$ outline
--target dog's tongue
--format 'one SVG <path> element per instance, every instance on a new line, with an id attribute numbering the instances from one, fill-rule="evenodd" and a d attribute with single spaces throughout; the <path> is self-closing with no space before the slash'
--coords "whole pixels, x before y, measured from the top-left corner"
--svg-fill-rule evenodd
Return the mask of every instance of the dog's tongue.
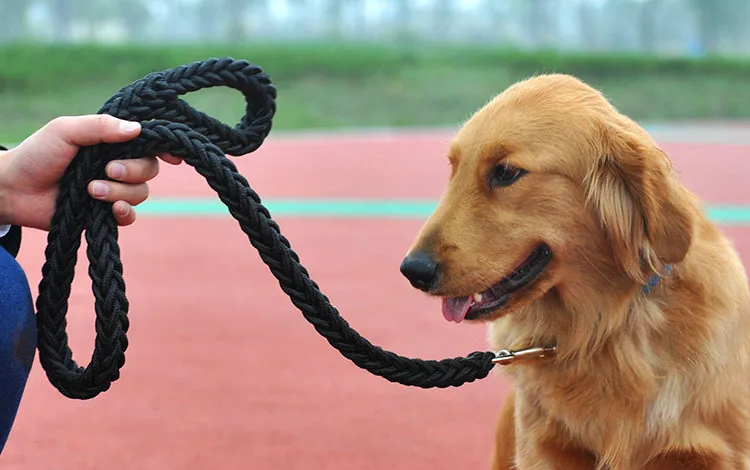
<path id="1" fill-rule="evenodd" d="M 444 318 L 448 321 L 459 323 L 463 321 L 471 305 L 471 297 L 454 297 L 450 298 L 442 298 L 442 311 Z"/>

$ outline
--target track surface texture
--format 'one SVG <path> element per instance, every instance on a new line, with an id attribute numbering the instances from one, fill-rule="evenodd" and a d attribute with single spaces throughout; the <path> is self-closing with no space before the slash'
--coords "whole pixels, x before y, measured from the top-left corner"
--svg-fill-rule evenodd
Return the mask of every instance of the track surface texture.
<path id="1" fill-rule="evenodd" d="M 508 387 L 499 370 L 484 380 L 458 388 L 422 390 L 389 383 L 354 366 L 326 343 L 293 307 L 232 218 L 184 216 L 176 217 L 141 217 L 134 226 L 121 230 L 122 259 L 131 307 L 130 345 L 122 375 L 109 391 L 90 401 L 68 400 L 51 387 L 37 361 L 16 424 L 0 462 L 3 470 L 238 469 L 429 469 L 489 468 L 495 421 Z M 486 349 L 484 327 L 448 324 L 441 317 L 439 303 L 412 290 L 398 272 L 398 264 L 423 220 L 416 218 L 278 218 L 281 228 L 311 274 L 349 323 L 371 342 L 406 356 L 438 359 Z M 295 136 L 273 135 L 257 153 L 234 161 L 263 198 L 394 199 L 436 200 L 442 190 L 448 169 L 444 154 L 453 131 L 434 131 Z M 686 183 L 710 204 L 750 204 L 750 140 L 743 137 L 744 127 L 699 130 L 660 127 L 654 131 Z M 93 307 L 85 256 L 79 264 L 72 296 L 70 322 L 71 345 L 78 363 L 87 363 L 93 344 Z M 166 168 L 151 188 L 153 198 L 214 198 L 212 191 L 189 167 Z M 20 257 L 36 294 L 46 234 L 27 230 Z M 725 228 L 750 266 L 750 225 Z"/>

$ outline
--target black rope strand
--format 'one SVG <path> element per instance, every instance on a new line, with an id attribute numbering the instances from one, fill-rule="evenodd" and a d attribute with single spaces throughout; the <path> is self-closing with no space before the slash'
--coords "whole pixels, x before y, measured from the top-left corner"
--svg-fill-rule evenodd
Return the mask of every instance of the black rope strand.
<path id="1" fill-rule="evenodd" d="M 91 398 L 108 389 L 118 379 L 128 345 L 128 304 L 118 242 L 118 228 L 109 203 L 93 200 L 87 194 L 87 182 L 105 177 L 104 168 L 108 161 L 167 152 L 180 157 L 203 176 L 228 209 L 292 302 L 320 334 L 344 356 L 360 367 L 392 382 L 425 388 L 457 386 L 486 377 L 492 368 L 493 352 L 474 352 L 467 356 L 437 361 L 407 358 L 373 345 L 351 328 L 313 281 L 257 194 L 225 154 L 240 156 L 258 150 L 270 132 L 276 107 L 276 91 L 269 78 L 260 68 L 245 61 L 227 58 L 202 61 L 151 74 L 122 89 L 105 103 L 98 112 L 142 123 L 142 132 L 135 140 L 120 144 L 104 144 L 82 148 L 65 173 L 49 233 L 37 302 L 38 342 L 40 361 L 51 383 L 66 397 L 81 399 Z M 85 230 L 90 276 L 95 299 L 96 335 L 94 351 L 87 367 L 80 367 L 73 358 L 66 331 L 66 317 L 78 250 Z M 232 128 L 193 108 L 178 97 L 187 93 L 215 86 L 227 86 L 242 92 L 246 101 L 246 113 L 238 125 Z"/>

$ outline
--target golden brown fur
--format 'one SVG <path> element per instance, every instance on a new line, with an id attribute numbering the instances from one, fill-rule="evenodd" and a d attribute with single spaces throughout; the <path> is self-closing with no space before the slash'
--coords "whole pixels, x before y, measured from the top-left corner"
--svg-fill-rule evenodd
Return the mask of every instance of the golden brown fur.
<path id="1" fill-rule="evenodd" d="M 515 383 L 499 421 L 494 466 L 495 470 L 589 469 L 750 469 L 750 299 L 745 271 L 731 243 L 708 221 L 697 198 L 678 181 L 665 154 L 642 128 L 612 107 L 598 91 L 567 75 L 543 75 L 515 84 L 483 107 L 466 122 L 450 146 L 451 178 L 436 210 L 425 224 L 412 248 L 433 252 L 442 267 L 440 281 L 429 294 L 441 296 L 470 295 L 484 290 L 512 271 L 539 241 L 551 246 L 553 259 L 538 281 L 514 296 L 506 307 L 489 318 L 489 341 L 496 350 L 558 344 L 558 358 L 548 362 L 518 363 L 503 369 Z M 502 160 L 529 172 L 510 187 L 488 188 L 487 174 Z M 666 263 L 674 267 L 648 295 L 640 290 L 651 274 L 662 274 Z"/>

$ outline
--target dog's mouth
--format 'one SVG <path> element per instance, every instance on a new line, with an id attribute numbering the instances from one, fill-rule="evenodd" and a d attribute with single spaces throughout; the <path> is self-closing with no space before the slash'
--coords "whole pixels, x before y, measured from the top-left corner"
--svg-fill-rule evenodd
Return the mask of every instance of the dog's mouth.
<path id="1" fill-rule="evenodd" d="M 552 258 L 552 252 L 549 246 L 542 243 L 536 247 L 526 259 L 511 273 L 497 283 L 481 293 L 476 293 L 470 296 L 452 297 L 443 297 L 442 302 L 442 312 L 446 320 L 459 323 L 465 319 L 474 320 L 487 316 L 507 304 L 512 295 L 532 284 L 546 268 Z"/>

